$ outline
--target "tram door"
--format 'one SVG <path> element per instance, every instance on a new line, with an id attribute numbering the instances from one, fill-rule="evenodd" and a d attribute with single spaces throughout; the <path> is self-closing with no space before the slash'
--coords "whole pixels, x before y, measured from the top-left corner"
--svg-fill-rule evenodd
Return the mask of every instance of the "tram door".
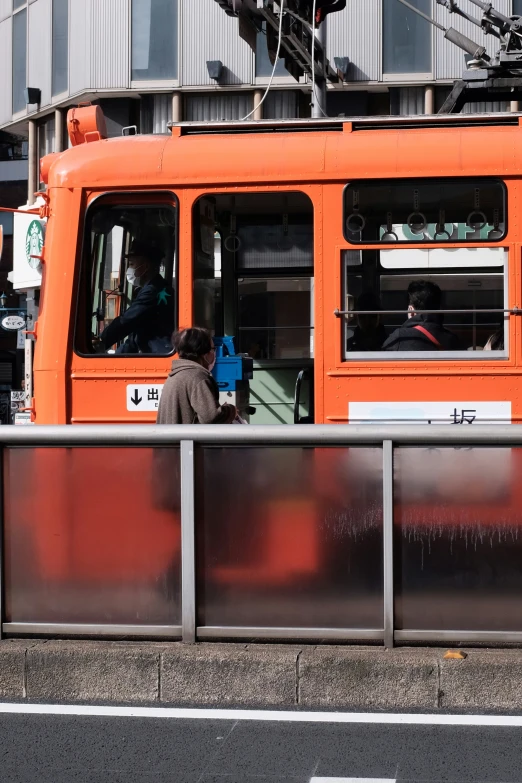
<path id="1" fill-rule="evenodd" d="M 210 194 L 198 199 L 194 208 L 194 323 L 209 328 L 217 335 L 234 335 L 236 351 L 250 355 L 254 361 L 254 374 L 250 386 L 250 404 L 255 410 L 249 420 L 255 424 L 274 424 L 313 421 L 314 290 L 313 243 L 313 209 L 311 200 L 301 192 L 254 193 Z"/>

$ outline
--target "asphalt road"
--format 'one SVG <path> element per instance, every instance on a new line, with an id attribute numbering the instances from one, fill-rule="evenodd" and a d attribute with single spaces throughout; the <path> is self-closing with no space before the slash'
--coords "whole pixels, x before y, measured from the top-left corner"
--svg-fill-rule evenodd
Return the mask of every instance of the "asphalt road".
<path id="1" fill-rule="evenodd" d="M 391 724 L 294 722 L 227 719 L 204 719 L 121 717 L 33 714 L 0 714 L 0 780 L 12 783 L 132 783 L 136 781 L 158 783 L 354 783 L 355 778 L 376 781 L 426 781 L 469 783 L 511 783 L 522 781 L 522 726 L 513 726 L 395 725 Z"/>

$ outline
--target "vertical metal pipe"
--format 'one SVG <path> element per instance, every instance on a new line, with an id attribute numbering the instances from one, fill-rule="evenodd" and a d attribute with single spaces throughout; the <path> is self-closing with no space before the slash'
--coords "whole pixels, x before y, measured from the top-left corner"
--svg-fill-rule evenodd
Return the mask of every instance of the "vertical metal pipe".
<path id="1" fill-rule="evenodd" d="M 427 115 L 434 114 L 435 112 L 435 89 L 433 85 L 427 85 L 425 88 L 425 109 L 424 113 Z"/>
<path id="2" fill-rule="evenodd" d="M 255 109 L 253 115 L 253 121 L 259 121 L 263 120 L 263 104 L 260 104 L 263 96 L 263 90 L 255 90 L 254 95 L 254 105 Z"/>
<path id="3" fill-rule="evenodd" d="M 180 91 L 176 91 L 172 93 L 172 122 L 178 123 L 182 121 L 182 95 Z"/>
<path id="4" fill-rule="evenodd" d="M 35 120 L 29 120 L 28 125 L 28 205 L 31 205 L 35 203 L 35 193 L 37 189 L 38 175 L 37 139 L 37 128 Z"/>
<path id="5" fill-rule="evenodd" d="M 182 441 L 180 445 L 181 475 L 181 549 L 182 579 L 182 642 L 187 643 L 194 643 L 196 636 L 196 606 L 195 551 L 195 496 L 194 473 L 194 441 Z"/>
<path id="6" fill-rule="evenodd" d="M 54 152 L 62 152 L 64 149 L 64 129 L 63 114 L 63 110 L 58 107 L 55 111 L 55 135 Z"/>
<path id="7" fill-rule="evenodd" d="M 393 518 L 394 514 L 393 503 L 393 442 L 386 439 L 383 443 L 383 573 L 384 599 L 384 646 L 391 649 L 394 645 L 394 582 L 393 559 Z"/>
<path id="8" fill-rule="evenodd" d="M 326 107 L 326 99 L 327 95 L 326 84 L 326 79 L 316 79 L 315 84 L 315 90 L 312 96 L 312 118 L 320 118 L 326 116 L 327 112 Z M 324 20 L 320 27 L 315 30 L 316 41 L 322 49 L 323 53 L 323 72 L 325 72 L 327 39 L 327 20 Z"/>

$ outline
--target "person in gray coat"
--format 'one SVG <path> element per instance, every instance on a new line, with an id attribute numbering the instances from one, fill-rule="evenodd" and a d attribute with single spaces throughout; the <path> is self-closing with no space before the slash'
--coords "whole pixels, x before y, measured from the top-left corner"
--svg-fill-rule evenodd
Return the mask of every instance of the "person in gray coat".
<path id="1" fill-rule="evenodd" d="M 229 424 L 235 419 L 237 412 L 235 406 L 227 404 L 220 405 L 218 388 L 211 371 L 215 363 L 215 350 L 212 337 L 209 331 L 200 327 L 182 329 L 173 336 L 173 345 L 178 358 L 173 361 L 172 369 L 165 383 L 159 405 L 157 417 L 157 424 Z"/>

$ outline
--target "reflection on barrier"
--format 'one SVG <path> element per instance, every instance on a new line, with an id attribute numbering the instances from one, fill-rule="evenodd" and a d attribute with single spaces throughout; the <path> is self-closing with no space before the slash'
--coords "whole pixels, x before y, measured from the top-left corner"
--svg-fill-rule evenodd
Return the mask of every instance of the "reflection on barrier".
<path id="1" fill-rule="evenodd" d="M 374 641 L 391 645 L 396 641 L 522 643 L 522 429 L 515 426 L 434 427 L 424 426 L 306 426 L 296 427 L 2 427 L 0 433 L 3 465 L 2 544 L 2 630 L 9 634 L 136 636 L 193 639 L 218 638 Z"/>

